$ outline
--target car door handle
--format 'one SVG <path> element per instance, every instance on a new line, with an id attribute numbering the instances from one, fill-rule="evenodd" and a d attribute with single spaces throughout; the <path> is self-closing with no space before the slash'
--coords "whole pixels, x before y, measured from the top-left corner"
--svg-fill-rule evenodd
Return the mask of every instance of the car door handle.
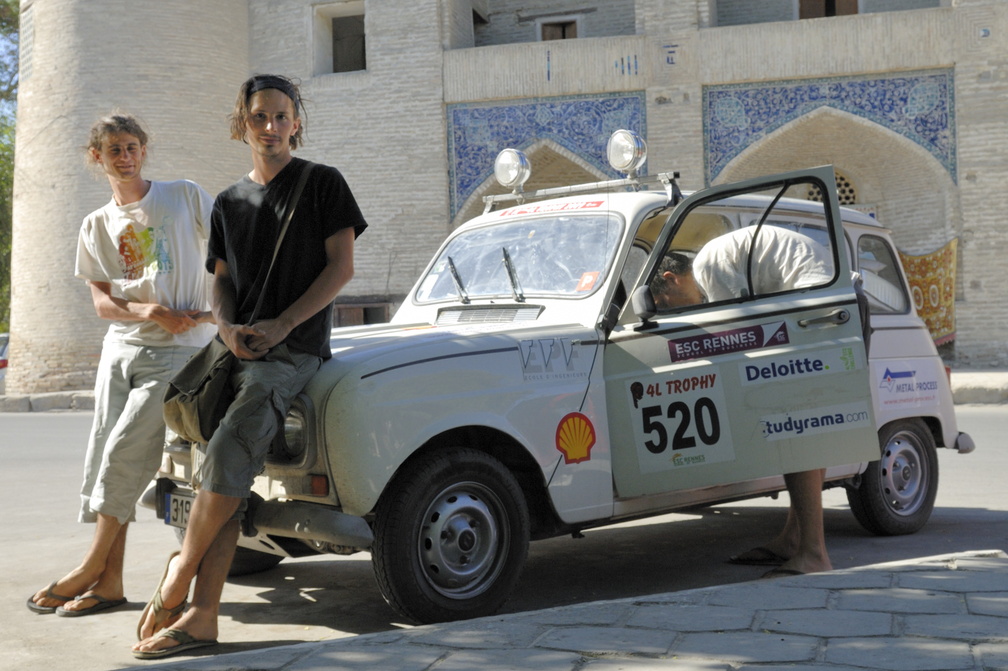
<path id="1" fill-rule="evenodd" d="M 798 320 L 798 326 L 805 327 L 820 325 L 840 325 L 846 323 L 850 320 L 850 312 L 845 309 L 839 309 L 827 315 L 819 317 Z"/>

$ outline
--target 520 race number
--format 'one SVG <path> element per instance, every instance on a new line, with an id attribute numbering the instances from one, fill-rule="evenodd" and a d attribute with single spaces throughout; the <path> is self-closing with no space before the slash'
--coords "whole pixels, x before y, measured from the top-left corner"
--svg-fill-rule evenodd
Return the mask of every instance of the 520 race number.
<path id="1" fill-rule="evenodd" d="M 710 397 L 701 396 L 694 401 L 692 408 L 684 401 L 672 401 L 664 411 L 661 406 L 647 406 L 641 408 L 644 435 L 646 435 L 645 446 L 650 453 L 661 454 L 669 447 L 669 428 L 673 430 L 671 444 L 673 451 L 683 450 L 696 447 L 698 439 L 703 445 L 711 446 L 717 444 L 721 437 L 721 426 L 716 404 Z M 671 427 L 666 424 L 665 419 L 670 420 Z"/>

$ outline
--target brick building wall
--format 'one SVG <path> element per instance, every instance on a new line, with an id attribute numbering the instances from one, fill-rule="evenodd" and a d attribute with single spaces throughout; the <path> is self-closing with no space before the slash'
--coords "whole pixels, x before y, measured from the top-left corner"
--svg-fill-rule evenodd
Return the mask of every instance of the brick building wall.
<path id="1" fill-rule="evenodd" d="M 13 208 L 11 331 L 11 364 L 5 380 L 7 393 L 91 388 L 106 323 L 96 317 L 86 283 L 74 277 L 77 235 L 83 216 L 110 201 L 111 193 L 106 177 L 93 175 L 85 165 L 83 149 L 92 123 L 118 106 L 143 118 L 151 133 L 151 154 L 145 176 L 154 179 L 192 178 L 214 193 L 239 175 L 242 153 L 228 143 L 226 115 L 233 103 L 235 84 L 247 71 L 248 38 L 246 0 L 220 0 L 201 4 L 199 13 L 185 0 L 116 4 L 113 21 L 107 3 L 75 0 L 21 0 L 22 19 L 27 16 L 28 32 L 22 31 L 22 61 L 30 64 L 19 84 Z"/>
<path id="2" fill-rule="evenodd" d="M 684 188 L 829 162 L 852 181 L 860 203 L 872 206 L 904 252 L 921 254 L 959 237 L 956 344 L 947 354 L 956 364 L 1008 365 L 1008 307 L 999 273 L 1007 254 L 1004 229 L 1008 80 L 1008 4 L 994 0 L 958 0 L 954 6 L 823 19 L 716 27 L 718 4 L 705 0 L 652 0 L 588 4 L 566 0 L 519 5 L 508 0 L 373 1 L 358 2 L 365 16 L 366 71 L 320 73 L 317 55 L 325 46 L 325 13 L 344 5 L 303 0 L 222 0 L 193 7 L 184 0 L 128 4 L 119 17 L 135 30 L 117 31 L 118 39 L 92 39 L 108 27 L 103 0 L 26 0 L 35 32 L 30 75 L 22 80 L 17 139 L 11 371 L 8 392 L 89 387 L 104 325 L 94 315 L 83 282 L 72 277 L 76 233 L 82 216 L 108 200 L 108 186 L 87 173 L 77 151 L 94 119 L 114 105 L 127 105 L 146 119 L 155 135 L 148 177 L 193 177 L 213 193 L 249 169 L 247 147 L 227 139 L 226 120 L 238 85 L 250 72 L 278 72 L 301 78 L 307 103 L 307 143 L 298 155 L 337 166 L 344 172 L 371 226 L 356 246 L 356 276 L 340 298 L 341 302 L 399 302 L 448 231 L 480 207 L 479 197 L 490 189 L 488 169 L 463 184 L 458 170 L 473 158 L 464 153 L 452 111 L 491 106 L 509 120 L 520 106 L 539 106 L 540 136 L 550 129 L 550 115 L 567 103 L 585 103 L 582 121 L 607 136 L 614 118 L 642 124 L 649 144 L 649 170 L 680 170 Z M 935 133 L 949 154 L 937 157 L 910 125 L 873 117 L 886 103 L 853 109 L 820 106 L 760 134 L 750 133 L 737 153 L 715 167 L 710 124 L 724 122 L 704 109 L 704 99 L 721 86 L 764 91 L 790 83 L 800 87 L 858 84 L 885 88 L 901 76 L 925 80 L 933 73 L 948 84 L 947 100 L 916 99 L 912 105 L 946 104 L 949 114 L 947 134 Z M 591 7 L 593 37 L 536 43 L 527 33 L 510 35 L 518 43 L 473 47 L 489 30 L 473 17 L 532 16 L 520 12 L 571 13 Z M 605 172 L 576 146 L 539 136 L 527 138 L 545 180 L 596 179 Z M 504 147 L 491 124 L 482 139 L 487 153 Z M 520 23 L 508 18 L 493 28 L 505 35 Z M 892 116 L 907 120 L 907 109 L 893 109 Z"/>

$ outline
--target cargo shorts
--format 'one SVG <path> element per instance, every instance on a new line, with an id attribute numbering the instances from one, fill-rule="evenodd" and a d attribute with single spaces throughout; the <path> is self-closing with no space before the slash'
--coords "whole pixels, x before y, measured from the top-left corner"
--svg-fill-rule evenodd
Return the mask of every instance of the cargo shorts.
<path id="1" fill-rule="evenodd" d="M 263 471 L 269 449 L 293 401 L 321 365 L 321 357 L 289 350 L 285 344 L 274 347 L 263 359 L 252 361 L 238 360 L 231 373 L 231 381 L 236 390 L 236 396 L 206 447 L 205 457 L 194 478 L 200 488 L 222 495 L 244 499 L 248 497 L 255 477 Z"/>

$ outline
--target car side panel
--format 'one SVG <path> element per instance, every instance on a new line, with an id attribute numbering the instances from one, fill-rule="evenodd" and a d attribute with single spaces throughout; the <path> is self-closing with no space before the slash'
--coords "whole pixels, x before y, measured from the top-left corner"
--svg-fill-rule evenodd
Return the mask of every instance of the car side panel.
<path id="1" fill-rule="evenodd" d="M 420 344 L 371 359 L 347 374 L 327 401 L 324 412 L 324 429 L 331 474 L 344 512 L 363 516 L 371 511 L 398 468 L 417 451 L 446 432 L 463 427 L 477 427 L 499 432 L 527 451 L 540 468 L 544 484 L 548 481 L 562 455 L 555 436 L 564 417 L 581 410 L 598 343 L 593 331 L 573 326 L 494 334 L 462 334 L 430 344 Z M 595 465 L 588 463 L 583 470 L 589 472 Z M 447 449 L 461 444 L 443 444 Z"/>

